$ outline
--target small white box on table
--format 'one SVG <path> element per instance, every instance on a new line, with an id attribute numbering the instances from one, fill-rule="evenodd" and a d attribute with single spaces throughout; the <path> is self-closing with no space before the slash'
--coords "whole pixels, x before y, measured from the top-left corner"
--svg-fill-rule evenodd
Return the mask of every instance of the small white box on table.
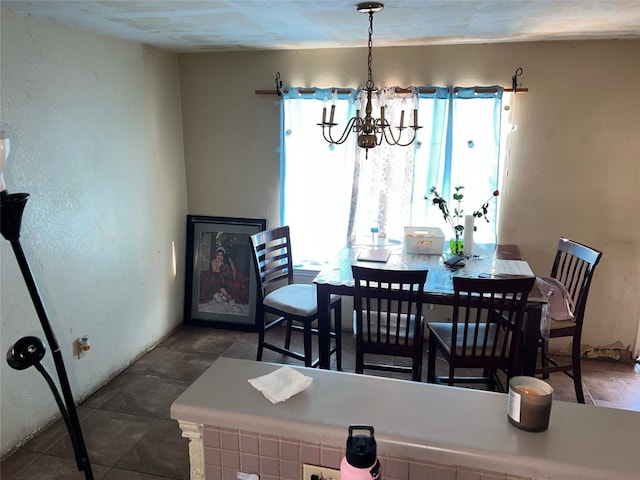
<path id="1" fill-rule="evenodd" d="M 420 227 L 410 226 L 408 227 L 404 227 L 405 235 L 405 243 L 407 253 L 426 254 L 440 255 L 443 253 L 444 239 L 444 233 L 439 227 Z"/>

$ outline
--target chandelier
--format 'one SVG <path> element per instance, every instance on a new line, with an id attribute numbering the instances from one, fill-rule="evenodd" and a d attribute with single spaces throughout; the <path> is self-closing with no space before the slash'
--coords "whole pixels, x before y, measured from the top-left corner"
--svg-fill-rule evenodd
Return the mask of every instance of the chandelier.
<path id="1" fill-rule="evenodd" d="M 382 144 L 383 141 L 390 145 L 399 146 L 410 146 L 415 140 L 417 131 L 422 126 L 418 126 L 417 107 L 417 91 L 413 89 L 413 125 L 404 126 L 405 111 L 401 111 L 400 124 L 396 127 L 392 127 L 385 117 L 385 99 L 384 92 L 380 92 L 375 86 L 372 76 L 372 49 L 373 15 L 383 9 L 384 5 L 378 2 L 364 2 L 357 5 L 357 12 L 369 14 L 368 47 L 368 77 L 365 88 L 363 90 L 366 95 L 366 102 L 363 118 L 359 108 L 354 116 L 347 123 L 345 128 L 336 140 L 333 135 L 333 130 L 338 124 L 334 123 L 335 101 L 331 106 L 330 114 L 327 122 L 327 100 L 323 107 L 322 122 L 317 125 L 322 126 L 322 133 L 325 140 L 331 144 L 341 144 L 345 142 L 351 132 L 356 132 L 358 146 L 365 149 L 368 158 L 368 150 Z M 379 96 L 380 112 L 379 118 L 373 118 L 372 98 L 375 93 Z M 333 94 L 334 100 L 337 94 L 334 90 Z M 404 133 L 407 128 L 411 132 Z"/>

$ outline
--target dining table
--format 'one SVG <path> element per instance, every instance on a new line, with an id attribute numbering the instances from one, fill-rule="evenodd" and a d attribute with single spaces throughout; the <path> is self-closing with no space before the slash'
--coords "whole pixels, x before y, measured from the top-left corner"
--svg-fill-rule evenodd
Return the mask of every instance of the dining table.
<path id="1" fill-rule="evenodd" d="M 449 267 L 444 262 L 452 256 L 445 253 L 438 255 L 407 253 L 405 243 L 374 245 L 353 245 L 344 247 L 338 254 L 319 271 L 313 281 L 317 288 L 319 368 L 330 369 L 330 330 L 331 326 L 330 295 L 335 294 L 353 297 L 355 289 L 351 266 L 356 265 L 392 270 L 428 270 L 427 280 L 425 284 L 423 302 L 427 304 L 452 306 L 454 299 L 453 280 L 455 276 L 478 278 L 502 278 L 516 276 L 535 276 L 526 260 L 522 256 L 517 245 L 510 244 L 480 245 L 474 246 L 474 255 L 468 256 L 463 260 L 464 265 L 456 268 Z M 519 365 L 514 374 L 534 376 L 540 331 L 540 323 L 546 301 L 535 285 L 528 300 L 523 330 Z M 371 261 L 359 259 L 372 249 L 382 249 L 391 250 L 387 261 Z"/>

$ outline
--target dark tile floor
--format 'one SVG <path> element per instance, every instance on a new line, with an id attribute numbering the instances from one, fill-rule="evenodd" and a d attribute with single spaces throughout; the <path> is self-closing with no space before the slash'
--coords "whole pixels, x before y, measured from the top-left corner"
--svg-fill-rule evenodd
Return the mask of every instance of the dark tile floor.
<path id="1" fill-rule="evenodd" d="M 184 390 L 220 356 L 248 359 L 255 359 L 257 334 L 215 329 L 182 326 L 166 339 L 80 405 L 78 410 L 95 480 L 180 480 L 189 478 L 188 441 L 182 437 L 177 423 L 169 418 L 169 406 Z M 85 475 L 77 471 L 71 447 L 62 421 L 58 421 L 36 435 L 10 456 L 2 461 L 0 476 L 3 480 L 83 480 Z M 584 360 L 583 365 L 586 403 L 640 411 L 640 365 L 601 360 Z M 548 380 L 555 390 L 555 400 L 575 402 L 571 380 L 562 374 L 555 374 Z M 355 343 L 352 335 L 344 334 L 343 369 L 352 372 L 354 368 Z M 270 351 L 265 351 L 263 361 L 300 364 Z"/>

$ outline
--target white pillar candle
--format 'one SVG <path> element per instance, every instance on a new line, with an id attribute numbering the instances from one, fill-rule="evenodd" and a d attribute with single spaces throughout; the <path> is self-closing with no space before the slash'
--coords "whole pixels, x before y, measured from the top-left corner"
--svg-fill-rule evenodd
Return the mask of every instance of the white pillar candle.
<path id="1" fill-rule="evenodd" d="M 475 217 L 472 215 L 465 215 L 464 222 L 463 248 L 463 253 L 466 255 L 473 255 L 473 245 L 474 223 Z"/>

